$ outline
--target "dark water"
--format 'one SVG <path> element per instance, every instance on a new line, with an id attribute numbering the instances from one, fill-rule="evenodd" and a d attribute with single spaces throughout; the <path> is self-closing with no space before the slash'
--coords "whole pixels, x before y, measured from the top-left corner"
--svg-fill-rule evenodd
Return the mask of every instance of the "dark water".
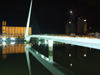
<path id="1" fill-rule="evenodd" d="M 72 45 L 59 43 L 55 42 L 54 41 L 53 49 L 53 53 L 52 58 L 53 56 L 53 61 L 57 63 L 63 67 L 64 67 L 70 71 L 78 75 L 100 75 L 100 51 L 95 49 L 86 48 Z M 18 40 L 16 41 L 12 41 L 12 44 L 11 41 L 4 42 L 0 41 L 0 75 L 29 75 L 29 71 L 26 57 L 25 50 L 25 46 L 26 46 L 23 40 L 21 41 L 22 40 L 18 41 Z M 30 62 L 31 70 L 31 74 L 34 75 L 52 75 L 52 73 L 48 70 L 39 62 L 38 61 L 32 54 L 33 53 L 29 53 Z M 35 39 L 33 40 L 31 40 L 30 46 L 36 50 L 40 53 L 47 57 L 49 56 L 49 53 L 48 46 L 49 45 L 45 44 L 45 40 Z M 68 75 L 67 73 L 66 75 Z"/>

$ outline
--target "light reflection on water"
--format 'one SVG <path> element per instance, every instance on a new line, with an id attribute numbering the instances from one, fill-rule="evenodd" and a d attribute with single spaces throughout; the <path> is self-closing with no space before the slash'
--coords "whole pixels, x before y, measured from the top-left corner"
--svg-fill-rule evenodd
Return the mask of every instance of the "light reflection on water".
<path id="1" fill-rule="evenodd" d="M 7 44 L 2 47 L 2 51 L 3 59 L 6 59 L 7 58 L 7 54 L 14 54 L 21 53 L 25 53 L 25 44 L 12 44 L 14 45 L 10 44 Z"/>
<path id="2" fill-rule="evenodd" d="M 67 69 L 61 66 L 55 62 L 53 60 L 53 46 L 51 46 L 51 42 L 48 46 L 49 46 L 48 51 L 49 49 L 48 53 L 49 51 L 48 56 L 49 57 L 46 57 L 40 53 L 38 52 L 33 48 L 32 49 L 29 43 L 26 43 L 26 47 L 25 48 L 26 52 L 26 56 L 29 70 L 29 74 L 31 75 L 31 65 L 30 67 L 31 63 L 30 65 L 29 52 L 40 62 L 40 63 L 54 75 L 66 75 L 64 74 L 73 75 L 77 75 Z"/>
<path id="3" fill-rule="evenodd" d="M 1 45 L 1 48 L 0 48 L 0 59 L 1 59 L 0 66 L 1 66 L 1 68 L 0 69 L 1 71 L 0 71 L 0 75 L 7 75 L 8 74 L 9 75 L 10 74 L 10 75 L 31 75 L 31 66 L 36 66 L 37 67 L 36 69 L 35 68 L 32 68 L 32 71 L 33 73 L 32 74 L 35 74 L 35 75 L 40 75 L 40 74 L 43 74 L 43 75 L 46 74 L 46 75 L 53 75 L 47 70 L 40 63 L 38 63 L 38 61 L 36 59 L 34 59 L 34 62 L 32 63 L 37 62 L 35 64 L 32 64 L 30 65 L 30 60 L 29 59 L 31 59 L 35 57 L 32 57 L 31 55 L 29 55 L 29 51 L 28 50 L 24 50 L 27 49 L 27 45 L 26 44 L 24 44 L 24 41 L 22 43 L 20 42 L 19 43 L 11 42 L 8 43 L 6 41 L 4 41 L 0 44 Z M 29 69 L 29 74 L 28 74 L 28 70 L 26 71 L 27 68 L 27 64 L 26 63 L 28 62 L 28 69 Z M 20 70 L 22 67 L 21 66 L 23 66 L 24 74 L 23 71 L 20 72 Z M 28 59 L 27 62 L 26 62 L 26 60 L 24 60 L 25 59 L 25 53 L 26 53 L 26 57 Z M 41 69 L 42 68 L 43 70 L 42 71 L 40 70 L 40 73 L 39 73 L 39 70 L 36 70 L 38 68 Z M 13 68 L 10 67 L 10 65 L 13 65 Z M 2 64 L 1 63 L 6 63 L 6 65 Z M 9 68 L 9 70 L 6 69 L 5 67 Z M 14 65 L 14 63 L 18 63 L 18 64 Z M 39 64 L 37 66 L 35 64 Z M 32 46 L 29 44 L 30 47 Z M 31 58 L 28 57 L 31 56 Z M 20 60 L 20 61 L 17 61 L 17 60 Z M 23 66 L 23 64 L 26 66 Z M 14 71 L 11 71 L 11 70 L 14 70 Z M 10 72 L 8 72 L 10 70 Z M 20 58 L 19 58 L 20 55 Z M 10 60 L 13 59 L 13 60 Z M 19 67 L 19 68 L 16 68 Z M 3 57 L 1 58 L 1 57 Z M 2 59 L 4 59 L 2 60 Z M 9 61 L 7 62 L 7 61 Z M 19 63 L 20 62 L 20 64 Z M 23 64 L 22 63 L 23 62 Z M 4 67 L 2 68 L 2 67 Z M 28 47 L 29 48 L 29 47 Z M 18 57 L 17 56 L 18 56 Z M 23 56 L 24 56 L 24 57 Z M 8 57 L 8 58 L 7 58 Z M 24 60 L 24 61 L 23 60 Z M 33 60 L 32 60 L 33 61 Z M 26 64 L 26 65 L 25 65 Z M 43 68 L 42 67 L 43 67 Z M 2 70 L 1 69 L 2 69 Z M 16 71 L 17 71 L 17 72 Z M 43 71 L 44 71 L 44 72 Z M 8 73 L 7 73 L 8 72 Z M 43 73 L 42 72 L 43 72 Z M 16 74 L 15 74 L 16 73 Z"/>
<path id="4" fill-rule="evenodd" d="M 81 47 L 73 45 L 65 44 L 57 43 L 52 46 L 54 46 L 53 49 L 54 47 L 53 52 L 53 57 L 54 61 L 63 66 L 64 67 L 65 67 L 75 73 L 79 75 L 91 75 L 100 74 L 100 70 L 99 72 L 100 66 L 99 67 L 100 59 L 99 61 L 100 56 L 100 52 L 99 50 L 83 47 Z M 45 48 L 46 45 L 41 44 L 39 45 L 35 44 L 35 46 L 33 43 L 33 48 L 34 48 L 40 52 L 41 53 L 45 55 L 45 57 L 47 53 L 46 51 L 48 50 L 46 46 Z"/>
<path id="5" fill-rule="evenodd" d="M 41 54 L 40 58 L 44 59 L 46 55 L 47 58 L 45 59 L 52 61 L 53 61 L 59 64 L 67 69 L 68 69 L 73 72 L 77 74 L 78 75 L 93 75 L 91 74 L 95 75 L 100 74 L 99 70 L 100 68 L 99 64 L 100 62 L 100 51 L 98 50 L 82 47 L 75 46 L 66 44 L 58 43 L 54 43 L 53 52 L 49 52 L 48 50 L 48 46 L 49 45 L 45 44 L 45 40 L 39 40 L 35 42 L 33 41 L 29 44 L 28 45 L 38 51 L 34 52 L 38 55 L 40 52 Z M 9 42 L 9 44 L 4 42 L 3 41 L 0 45 L 1 49 L 0 47 L 0 55 L 1 53 L 0 58 L 1 56 L 3 60 L 2 59 L 1 63 L 0 62 L 1 67 L 5 67 L 5 65 L 3 64 L 3 65 L 1 64 L 2 62 L 5 63 L 4 59 L 5 60 L 6 60 L 8 65 L 6 65 L 6 68 L 9 64 L 9 63 L 8 59 L 9 60 L 11 61 L 10 63 L 15 64 L 13 63 L 12 62 L 14 62 L 7 57 L 11 57 L 9 58 L 13 59 L 17 62 L 19 62 L 15 60 L 18 60 L 17 56 L 22 55 L 20 56 L 21 58 L 20 61 L 25 63 L 25 65 L 27 65 L 26 59 L 23 61 L 21 61 L 21 59 L 24 59 L 25 55 L 25 48 L 26 46 L 23 41 L 22 43 Z M 27 70 L 26 75 L 28 75 L 28 71 L 30 74 L 31 75 L 31 68 L 32 70 L 32 74 L 34 74 L 35 69 L 32 68 L 34 61 L 33 62 L 29 62 L 28 65 L 29 69 L 29 71 Z M 31 56 L 32 52 L 31 55 L 27 49 L 26 58 L 28 59 L 27 61 L 33 60 L 32 59 L 35 57 Z M 51 75 L 52 75 L 49 71 L 45 69 L 45 70 L 49 72 L 45 73 L 43 74 L 46 75 L 44 74 Z M 24 74 L 19 72 L 18 71 L 19 75 L 23 75 Z M 1 72 L 0 73 L 0 75 L 6 75 Z M 15 56 L 16 54 L 16 58 L 13 58 L 13 56 Z M 2 70 L 7 70 L 5 68 Z M 28 69 L 26 66 L 25 68 L 26 69 Z M 28 53 L 30 54 L 28 57 Z M 29 60 L 29 56 L 30 56 L 30 60 Z M 36 74 L 34 75 L 38 75 L 40 74 Z M 31 51 L 33 51 L 32 48 Z M 40 44 L 38 43 L 41 42 Z M 1 50 L 2 47 L 2 52 Z M 12 75 L 14 74 L 9 74 Z M 1 70 L 3 68 L 0 69 Z M 24 71 L 24 67 L 23 69 Z M 4 72 L 6 71 L 2 71 Z M 15 75 L 17 75 L 16 73 Z M 47 44 L 47 41 L 46 42 Z M 32 64 L 29 64 L 30 63 Z"/>

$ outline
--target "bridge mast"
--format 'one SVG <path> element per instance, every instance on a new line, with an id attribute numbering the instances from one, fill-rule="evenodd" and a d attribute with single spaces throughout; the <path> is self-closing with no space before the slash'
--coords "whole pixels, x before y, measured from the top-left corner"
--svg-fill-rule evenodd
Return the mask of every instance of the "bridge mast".
<path id="1" fill-rule="evenodd" d="M 31 0 L 29 12 L 27 22 L 25 35 L 25 39 L 28 35 L 29 27 L 31 14 L 32 6 L 33 0 Z"/>

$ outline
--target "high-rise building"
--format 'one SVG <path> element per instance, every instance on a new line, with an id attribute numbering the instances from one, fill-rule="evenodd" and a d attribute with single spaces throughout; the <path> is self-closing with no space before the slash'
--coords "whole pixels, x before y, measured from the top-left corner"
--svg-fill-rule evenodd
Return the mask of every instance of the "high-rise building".
<path id="1" fill-rule="evenodd" d="M 73 11 L 70 11 L 69 18 L 66 24 L 65 29 L 65 33 L 68 35 L 74 34 L 79 35 L 86 35 L 87 33 L 87 20 L 82 17 L 84 16 L 82 16 L 78 18 L 77 23 L 73 13 Z"/>
<path id="2" fill-rule="evenodd" d="M 78 18 L 77 25 L 77 35 L 81 35 L 86 34 L 87 30 L 87 23 L 86 19 L 82 18 L 84 17 L 82 16 Z"/>
<path id="3" fill-rule="evenodd" d="M 73 33 L 76 34 L 76 31 L 75 20 L 73 13 L 73 11 L 70 11 L 70 15 L 66 25 L 66 34 L 70 34 L 69 35 Z"/>
<path id="4" fill-rule="evenodd" d="M 85 18 L 84 20 L 84 34 L 88 33 L 87 32 L 87 22 Z"/>

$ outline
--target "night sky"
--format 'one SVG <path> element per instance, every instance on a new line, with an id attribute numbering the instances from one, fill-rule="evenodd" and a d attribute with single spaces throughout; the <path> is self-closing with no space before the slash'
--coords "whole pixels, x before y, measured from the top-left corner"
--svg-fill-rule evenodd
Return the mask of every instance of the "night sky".
<path id="1" fill-rule="evenodd" d="M 100 0 L 34 0 L 33 5 L 31 19 L 31 23 L 30 25 L 32 28 L 33 33 L 38 33 L 43 34 L 47 33 L 52 34 L 57 34 L 55 33 L 64 34 L 65 32 L 65 26 L 67 19 L 68 21 L 69 11 L 72 10 L 76 19 L 76 21 L 79 16 L 83 16 L 86 20 L 87 18 L 87 22 L 88 28 L 91 27 L 94 32 L 99 31 L 100 33 Z M 2 21 L 4 20 L 7 21 L 7 26 L 26 26 L 27 21 L 28 13 L 29 8 L 30 0 L 5 0 L 0 2 L 0 29 L 2 25 Z"/>

